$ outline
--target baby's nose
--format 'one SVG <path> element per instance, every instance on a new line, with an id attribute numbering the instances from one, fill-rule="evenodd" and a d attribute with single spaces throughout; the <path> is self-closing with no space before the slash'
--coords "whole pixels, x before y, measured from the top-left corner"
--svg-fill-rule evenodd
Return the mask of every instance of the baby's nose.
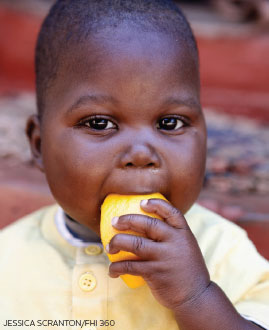
<path id="1" fill-rule="evenodd" d="M 160 167 L 160 160 L 155 150 L 150 145 L 144 144 L 135 144 L 130 147 L 122 156 L 120 164 L 122 168 L 132 167 L 135 168 L 137 167 L 142 168 L 147 168 L 149 167 L 156 168 Z"/>

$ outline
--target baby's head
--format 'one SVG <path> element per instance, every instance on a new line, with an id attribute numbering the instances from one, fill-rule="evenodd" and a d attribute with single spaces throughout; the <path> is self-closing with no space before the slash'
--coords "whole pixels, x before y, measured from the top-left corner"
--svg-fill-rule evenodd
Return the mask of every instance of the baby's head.
<path id="1" fill-rule="evenodd" d="M 156 0 L 58 0 L 51 10 L 42 27 L 38 41 L 36 55 L 36 72 L 38 115 L 28 119 L 27 132 L 36 164 L 45 173 L 51 190 L 55 198 L 68 215 L 99 233 L 100 207 L 105 197 L 110 193 L 125 194 L 142 194 L 160 192 L 176 207 L 185 213 L 195 201 L 201 189 L 204 175 L 206 151 L 206 132 L 203 115 L 200 107 L 198 54 L 195 41 L 190 28 L 183 15 L 172 1 Z"/>

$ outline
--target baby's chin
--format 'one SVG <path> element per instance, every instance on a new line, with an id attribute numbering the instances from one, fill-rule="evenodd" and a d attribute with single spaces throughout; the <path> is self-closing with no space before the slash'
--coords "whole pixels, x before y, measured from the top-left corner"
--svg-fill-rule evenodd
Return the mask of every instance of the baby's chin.
<path id="1" fill-rule="evenodd" d="M 84 224 L 79 222 L 71 217 L 66 212 L 65 214 L 65 221 L 67 226 L 70 230 L 81 238 L 85 241 L 94 242 L 100 242 L 100 236 L 97 230 L 97 233 L 87 225 Z"/>

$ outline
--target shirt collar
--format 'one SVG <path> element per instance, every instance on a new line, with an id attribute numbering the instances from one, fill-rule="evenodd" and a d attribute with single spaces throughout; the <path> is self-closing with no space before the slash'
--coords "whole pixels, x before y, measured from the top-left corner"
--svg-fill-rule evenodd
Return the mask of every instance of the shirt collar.
<path id="1" fill-rule="evenodd" d="M 59 207 L 55 215 L 55 223 L 58 230 L 61 236 L 68 242 L 73 246 L 80 247 L 84 247 L 89 245 L 90 244 L 102 245 L 101 243 L 97 242 L 90 241 L 86 241 L 80 238 L 76 237 L 68 227 L 66 224 L 65 218 L 66 216 L 62 208 Z"/>
<path id="2" fill-rule="evenodd" d="M 74 260 L 76 259 L 77 251 L 91 244 L 98 245 L 102 248 L 102 243 L 90 242 L 84 242 L 80 239 L 76 238 L 69 232 L 65 225 L 64 215 L 64 211 L 57 205 L 47 207 L 40 225 L 40 229 L 45 240 L 52 246 L 56 249 L 64 256 L 69 259 Z"/>

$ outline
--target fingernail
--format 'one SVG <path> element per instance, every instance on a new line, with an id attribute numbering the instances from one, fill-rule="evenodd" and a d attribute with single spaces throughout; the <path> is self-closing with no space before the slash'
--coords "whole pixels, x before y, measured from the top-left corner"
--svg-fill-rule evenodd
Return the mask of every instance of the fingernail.
<path id="1" fill-rule="evenodd" d="M 105 248 L 106 252 L 109 252 L 109 248 L 110 248 L 108 243 Z"/>
<path id="2" fill-rule="evenodd" d="M 113 217 L 111 221 L 111 223 L 113 226 L 117 224 L 119 217 Z"/>
<path id="3" fill-rule="evenodd" d="M 148 200 L 142 200 L 141 202 L 141 206 L 146 206 L 148 202 Z"/>

